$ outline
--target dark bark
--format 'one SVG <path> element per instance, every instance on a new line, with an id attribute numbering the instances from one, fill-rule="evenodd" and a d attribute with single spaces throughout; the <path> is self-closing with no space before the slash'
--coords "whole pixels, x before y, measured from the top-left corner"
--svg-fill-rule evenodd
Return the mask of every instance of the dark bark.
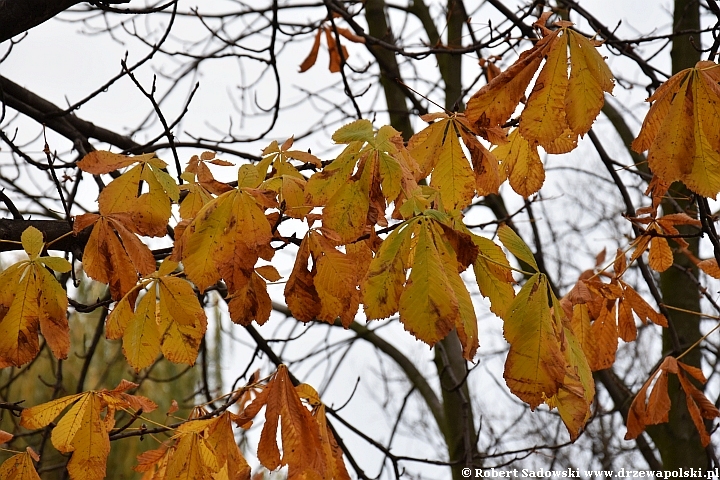
<path id="1" fill-rule="evenodd" d="M 22 246 L 18 243 L 9 243 L 12 242 L 20 242 L 23 231 L 29 227 L 35 227 L 43 233 L 45 243 L 56 241 L 49 249 L 61 251 L 73 252 L 80 256 L 89 236 L 91 229 L 88 228 L 77 236 L 72 235 L 72 228 L 66 221 L 54 220 L 30 220 L 0 219 L 0 251 L 22 250 Z"/>
<path id="2" fill-rule="evenodd" d="M 0 0 L 0 42 L 6 41 L 16 36 L 41 24 L 65 10 L 81 2 L 78 0 Z"/>
<path id="3" fill-rule="evenodd" d="M 695 283 L 691 281 L 686 272 L 691 271 L 696 278 L 699 270 L 685 254 L 674 252 L 674 266 L 660 275 L 660 285 L 664 304 L 679 308 L 671 311 L 669 320 L 677 333 L 677 341 L 672 337 L 669 330 L 663 331 L 663 350 L 677 355 L 701 337 L 699 315 L 691 312 L 701 312 L 700 297 Z M 665 435 L 652 435 L 662 458 L 663 466 L 666 470 L 675 470 L 679 468 L 708 468 L 708 459 L 687 408 L 685 397 L 675 376 L 670 376 L 669 390 L 672 406 L 668 422 L 657 427 Z M 700 53 L 697 49 L 698 39 L 694 43 L 689 36 L 681 36 L 674 39 L 671 54 L 673 74 L 695 65 L 700 59 Z M 674 0 L 674 31 L 700 28 L 700 4 L 698 0 Z M 691 192 L 682 184 L 678 182 L 672 185 L 668 193 L 674 201 L 662 201 L 663 214 L 670 214 L 684 211 L 693 217 L 697 217 Z M 700 368 L 701 352 L 696 348 L 683 357 L 683 362 Z M 698 257 L 699 238 L 688 238 L 689 252 Z M 680 233 L 688 233 L 689 229 L 679 227 Z"/>

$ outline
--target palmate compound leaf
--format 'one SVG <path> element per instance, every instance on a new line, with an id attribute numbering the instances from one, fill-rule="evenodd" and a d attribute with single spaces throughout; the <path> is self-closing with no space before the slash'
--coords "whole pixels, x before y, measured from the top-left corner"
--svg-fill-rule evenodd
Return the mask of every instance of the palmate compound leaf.
<path id="1" fill-rule="evenodd" d="M 693 421 L 699 433 L 702 444 L 705 448 L 710 442 L 710 437 L 704 425 L 703 418 L 712 419 L 720 416 L 720 412 L 697 387 L 693 385 L 687 377 L 687 373 L 699 382 L 704 384 L 706 380 L 700 369 L 680 362 L 676 358 L 668 356 L 644 384 L 633 401 L 628 414 L 626 440 L 636 438 L 645 430 L 646 426 L 667 422 L 671 405 L 670 396 L 668 392 L 668 373 L 678 375 L 679 382 L 685 396 L 688 410 Z M 652 386 L 652 391 L 648 393 Z"/>
<path id="2" fill-rule="evenodd" d="M 305 188 L 306 202 L 312 206 L 323 206 L 323 226 L 335 231 L 343 242 L 350 242 L 367 232 L 377 222 L 386 227 L 384 214 L 388 203 L 409 197 L 411 192 L 417 188 L 417 181 L 421 176 L 420 168 L 404 146 L 401 134 L 389 126 L 383 126 L 375 133 L 369 120 L 358 120 L 339 129 L 333 136 L 334 142 L 348 144 L 341 154 L 329 165 L 309 179 Z"/>
<path id="3" fill-rule="evenodd" d="M 108 316 L 106 328 L 106 334 L 109 339 L 123 339 L 123 352 L 129 364 L 137 371 L 152 364 L 160 353 L 172 362 L 193 365 L 197 357 L 199 347 L 207 327 L 207 318 L 191 285 L 185 280 L 171 275 L 179 264 L 166 259 L 155 273 L 149 276 L 147 280 L 123 297 Z M 148 290 L 135 306 L 136 295 L 144 287 Z"/>
<path id="4" fill-rule="evenodd" d="M 368 319 L 384 319 L 399 311 L 400 322 L 411 334 L 431 346 L 444 338 L 454 327 L 457 331 L 463 348 L 464 359 L 472 360 L 478 347 L 477 321 L 469 293 L 459 274 L 467 268 L 477 256 L 477 248 L 469 235 L 452 228 L 450 217 L 437 211 L 430 210 L 403 223 L 384 240 L 369 267 L 361 286 L 365 313 Z"/>
<path id="5" fill-rule="evenodd" d="M 39 351 L 38 330 L 42 334 L 55 357 L 59 359 L 67 359 L 69 348 L 69 326 L 66 312 L 68 303 L 66 292 L 48 268 L 61 273 L 69 272 L 71 264 L 63 258 L 57 257 L 40 256 L 44 246 L 42 233 L 34 227 L 28 227 L 21 236 L 22 245 L 30 259 L 13 264 L 0 274 L 0 367 L 24 365 L 34 359 Z"/>
<path id="6" fill-rule="evenodd" d="M 334 243 L 316 230 L 310 230 L 301 243 L 292 272 L 286 285 L 285 292 L 286 303 L 295 318 L 303 322 L 308 322 L 316 319 L 330 323 L 339 318 L 346 328 L 352 323 L 359 307 L 360 295 L 358 288 L 360 277 L 365 273 L 358 268 L 357 254 L 340 252 Z M 308 262 L 312 258 L 312 268 L 308 270 Z"/>
<path id="7" fill-rule="evenodd" d="M 179 188 L 174 179 L 162 169 L 168 165 L 153 153 L 131 157 L 104 151 L 95 151 L 86 155 L 78 164 L 82 170 L 96 175 L 107 173 L 136 163 L 138 164 L 108 184 L 101 192 L 98 198 L 100 215 L 110 215 L 116 213 L 126 213 L 130 215 L 139 233 L 148 236 L 164 236 L 171 213 L 171 201 L 177 202 L 179 198 Z M 148 191 L 140 194 L 141 183 L 147 185 Z"/>
<path id="8" fill-rule="evenodd" d="M 575 334 L 592 370 L 596 371 L 608 368 L 614 364 L 619 338 L 627 342 L 633 341 L 637 338 L 636 316 L 645 324 L 651 322 L 661 326 L 667 326 L 667 319 L 651 307 L 631 286 L 619 278 L 625 270 L 623 251 L 619 250 L 615 262 L 616 272 L 609 283 L 602 282 L 599 275 L 590 270 L 583 273 L 574 287 L 563 297 L 561 304 L 566 316 L 571 319 L 571 327 Z"/>
<path id="9" fill-rule="evenodd" d="M 147 451 L 138 456 L 138 465 L 134 467 L 134 471 L 145 472 L 143 479 L 161 480 L 196 479 L 212 478 L 218 480 L 249 480 L 251 471 L 250 467 L 238 448 L 232 429 L 232 414 L 226 411 L 218 417 L 207 420 L 191 420 L 180 426 L 170 442 L 162 444 L 158 449 Z"/>
<path id="10" fill-rule="evenodd" d="M 328 427 L 325 412 L 325 406 L 321 401 L 317 391 L 311 386 L 307 384 L 300 384 L 295 388 L 300 398 L 307 401 L 312 408 L 312 414 L 318 425 L 320 432 L 320 439 L 327 469 L 324 480 L 350 480 L 343 458 L 342 451 L 338 445 L 331 430 Z"/>
<path id="11" fill-rule="evenodd" d="M 285 365 L 280 365 L 272 379 L 262 391 L 241 413 L 237 423 L 246 425 L 255 417 L 262 407 L 266 407 L 264 424 L 258 446 L 258 458 L 261 464 L 270 470 L 274 470 L 283 466 L 288 466 L 288 479 L 296 479 L 319 480 L 329 478 L 326 474 L 328 467 L 325 460 L 325 454 L 321 440 L 320 428 L 308 409 L 302 403 L 300 397 L 293 385 Z M 278 428 L 279 424 L 282 447 L 282 456 L 278 443 Z"/>
<path id="12" fill-rule="evenodd" d="M 603 105 L 605 92 L 611 93 L 614 85 L 611 72 L 595 48 L 598 44 L 571 30 L 569 22 L 558 22 L 559 29 L 553 31 L 543 30 L 545 36 L 537 42 L 533 48 L 522 53 L 516 62 L 473 95 L 469 101 L 466 113 L 469 122 L 475 132 L 481 135 L 488 129 L 503 126 L 509 119 L 524 96 L 529 85 L 541 63 L 545 61 L 520 117 L 520 134 L 531 144 L 556 149 L 555 140 L 569 136 L 582 136 L 588 131 Z"/>
<path id="13" fill-rule="evenodd" d="M 715 198 L 720 190 L 720 89 L 720 69 L 714 62 L 700 61 L 692 68 L 681 71 L 664 83 L 647 101 L 653 103 L 632 146 L 633 150 L 640 152 L 648 150 L 648 166 L 664 182 L 671 183 L 678 180 L 683 182 L 693 191 L 703 196 Z"/>
<path id="14" fill-rule="evenodd" d="M 22 453 L 17 454 L 9 458 L 0 465 L 0 478 L 4 479 L 23 480 L 40 480 L 40 476 L 36 472 L 33 462 L 33 458 L 36 462 L 39 458 L 31 448 L 27 446 L 27 451 Z"/>
<path id="15" fill-rule="evenodd" d="M 510 346 L 505 366 L 504 377 L 511 392 L 530 405 L 533 410 L 548 398 L 555 397 L 564 381 L 566 370 L 566 361 L 561 349 L 561 344 L 559 340 L 561 326 L 555 320 L 554 314 L 549 305 L 549 289 L 546 277 L 538 272 L 530 278 L 518 293 L 508 310 L 504 323 L 504 335 Z"/>
<path id="16" fill-rule="evenodd" d="M 504 179 L 508 178 L 510 185 L 516 193 L 526 198 L 539 191 L 545 181 L 545 171 L 536 146 L 529 142 L 519 133 L 519 129 L 514 129 L 509 135 L 506 143 L 493 149 L 490 153 L 495 156 L 500 163 L 499 167 Z"/>
<path id="17" fill-rule="evenodd" d="M 494 155 L 483 146 L 471 131 L 463 114 L 449 115 L 442 113 L 424 115 L 421 119 L 431 124 L 413 136 L 408 143 L 408 152 L 417 160 L 424 178 L 432 174 L 430 186 L 439 190 L 444 206 L 449 210 L 466 208 L 476 193 L 480 195 L 497 194 L 500 185 L 505 178 Z M 471 156 L 472 170 L 460 142 L 461 137 Z"/>
<path id="18" fill-rule="evenodd" d="M 71 407 L 53 429 L 51 440 L 56 449 L 62 453 L 73 453 L 67 468 L 71 480 L 98 480 L 105 477 L 107 457 L 110 450 L 109 431 L 114 427 L 114 414 L 116 410 L 128 408 L 149 412 L 155 409 L 156 405 L 145 397 L 128 394 L 127 391 L 138 386 L 123 380 L 115 389 L 94 391 L 68 396 L 23 410 L 20 425 L 29 429 L 37 429 L 45 427 L 57 417 L 67 407 Z M 105 417 L 100 415 L 106 410 Z"/>
<path id="19" fill-rule="evenodd" d="M 264 209 L 278 207 L 274 192 L 259 188 L 264 178 L 254 165 L 242 165 L 238 171 L 238 188 L 223 194 L 206 204 L 182 232 L 178 233 L 171 260 L 182 261 L 186 275 L 202 292 L 222 278 L 227 284 L 230 301 L 231 319 L 243 323 L 256 319 L 260 324 L 267 320 L 269 313 L 260 298 L 267 298 L 264 281 L 254 273 L 254 267 L 260 257 L 270 261 L 275 251 L 269 246 L 272 238 L 272 228 Z M 248 292 L 256 292 L 255 310 L 241 316 L 241 309 L 231 301 L 240 302 Z"/>
<path id="20" fill-rule="evenodd" d="M 151 274 L 155 269 L 155 260 L 151 251 L 137 236 L 138 231 L 129 213 L 115 213 L 107 215 L 100 215 L 91 213 L 76 216 L 72 232 L 76 235 L 89 226 L 94 225 L 83 253 L 83 269 L 88 276 L 100 282 L 108 284 L 113 300 L 119 300 L 136 286 L 138 279 L 138 274 L 142 276 Z"/>

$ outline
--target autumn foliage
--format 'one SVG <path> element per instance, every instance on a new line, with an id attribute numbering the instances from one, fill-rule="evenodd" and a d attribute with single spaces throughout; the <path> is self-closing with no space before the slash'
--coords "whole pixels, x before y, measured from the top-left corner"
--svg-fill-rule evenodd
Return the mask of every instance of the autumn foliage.
<path id="1" fill-rule="evenodd" d="M 667 319 L 644 299 L 624 277 L 630 265 L 649 251 L 649 267 L 662 272 L 672 264 L 672 253 L 664 236 L 677 234 L 676 225 L 697 224 L 689 215 L 657 217 L 658 189 L 652 207 L 629 220 L 642 227 L 641 234 L 609 260 L 599 254 L 596 267 L 583 273 L 565 295 L 554 292 L 529 247 L 508 225 L 499 226 L 495 240 L 474 234 L 463 222 L 462 210 L 478 197 L 496 193 L 506 180 L 518 195 L 529 197 L 541 188 L 546 175 L 540 153 L 569 153 L 590 129 L 615 81 L 593 41 L 576 32 L 568 21 L 547 28 L 545 14 L 535 25 L 543 36 L 514 63 L 471 96 L 465 113 L 441 112 L 421 117 L 428 125 L 405 143 L 399 131 L 361 118 L 338 129 L 331 139 L 343 149 L 334 159 L 324 161 L 310 153 L 292 149 L 293 139 L 269 144 L 258 163 L 237 166 L 236 182 L 216 181 L 207 164 L 231 169 L 232 164 L 207 151 L 190 159 L 179 183 L 167 171 L 168 164 L 153 154 L 129 156 L 104 151 L 91 152 L 77 165 L 85 172 L 110 180 L 98 197 L 98 212 L 76 216 L 72 233 L 90 232 L 80 265 L 87 276 L 108 286 L 113 303 L 105 324 L 105 337 L 120 341 L 127 363 L 137 371 L 151 366 L 161 354 L 171 362 L 194 365 L 208 322 L 199 298 L 210 289 L 223 293 L 232 322 L 242 325 L 266 323 L 273 309 L 266 284 L 282 280 L 272 261 L 278 247 L 296 243 L 298 251 L 284 290 L 286 305 L 298 321 L 352 324 L 360 308 L 369 322 L 397 316 L 407 332 L 431 347 L 456 330 L 466 360 L 472 362 L 480 345 L 476 311 L 462 273 L 472 269 L 479 290 L 503 322 L 503 335 L 510 346 L 503 375 L 510 391 L 533 409 L 543 404 L 557 409 L 573 441 L 584 430 L 595 395 L 593 372 L 613 366 L 619 338 L 630 343 L 637 337 L 636 319 L 666 328 Z M 350 479 L 321 398 L 311 386 L 297 383 L 283 364 L 273 373 L 228 393 L 228 408 L 215 417 L 201 406 L 171 431 L 171 437 L 138 457 L 135 469 L 149 479 L 196 478 L 249 479 L 251 470 L 234 440 L 236 428 L 249 428 L 266 409 L 256 459 L 270 471 L 287 466 L 288 478 Z M 704 62 L 671 78 L 648 99 L 653 104 L 633 148 L 648 151 L 648 162 L 660 185 L 680 180 L 699 195 L 714 197 L 720 192 L 719 72 L 715 63 Z M 0 274 L 0 366 L 25 366 L 38 355 L 40 334 L 58 360 L 68 357 L 68 296 L 54 274 L 71 271 L 70 261 L 47 253 L 53 248 L 33 227 L 23 233 L 22 246 L 28 258 L 9 266 Z M 138 418 L 156 407 L 151 399 L 131 394 L 136 385 L 125 381 L 113 390 L 86 391 L 22 409 L 21 424 L 27 430 L 51 428 L 50 440 L 58 451 L 71 455 L 67 468 L 72 480 L 103 479 L 117 411 L 126 411 Z M 704 445 L 710 441 L 702 421 L 720 414 L 692 381 L 705 382 L 701 371 L 668 355 L 638 393 L 629 412 L 627 438 L 634 438 L 647 426 L 668 420 L 668 375 L 677 375 Z M 32 463 L 36 454 L 30 450 L 9 457 L 0 468 L 0 478 L 38 479 Z M 331 72 L 348 52 L 339 46 L 331 28 L 323 23 L 301 71 L 313 66 L 323 37 L 331 54 Z M 302 238 L 282 237 L 277 226 L 290 218 L 305 221 L 309 230 Z M 146 237 L 174 237 L 173 251 L 164 258 L 155 258 Z M 173 204 L 179 204 L 179 221 L 172 220 Z M 342 30 L 344 39 L 361 41 Z"/>

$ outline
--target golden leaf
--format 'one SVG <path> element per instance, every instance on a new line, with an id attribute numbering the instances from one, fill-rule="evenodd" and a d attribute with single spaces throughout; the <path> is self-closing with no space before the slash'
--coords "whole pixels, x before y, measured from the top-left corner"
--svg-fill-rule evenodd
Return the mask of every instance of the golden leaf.
<path id="1" fill-rule="evenodd" d="M 30 452 L 26 451 L 15 455 L 7 459 L 0 466 L 0 478 L 16 480 L 40 480 L 40 477 L 37 473 L 33 464 L 33 458 Z"/>
<path id="2" fill-rule="evenodd" d="M 55 419 L 66 407 L 72 406 L 53 429 L 51 436 L 52 443 L 61 453 L 73 453 L 67 467 L 71 480 L 97 480 L 105 477 L 107 457 L 110 447 L 108 432 L 113 422 L 107 423 L 113 418 L 116 407 L 125 407 L 130 408 L 141 405 L 146 412 L 152 411 L 157 406 L 147 398 L 126 394 L 125 390 L 136 384 L 126 382 L 121 384 L 114 390 L 91 391 L 62 398 L 23 410 L 20 425 L 29 429 L 43 428 Z M 103 410 L 107 410 L 104 420 L 101 416 Z"/>
<path id="3" fill-rule="evenodd" d="M 21 366 L 33 360 L 39 352 L 38 332 L 42 333 L 54 356 L 59 359 L 67 358 L 69 350 L 69 328 L 67 316 L 67 294 L 55 277 L 46 268 L 52 268 L 60 272 L 68 272 L 72 266 L 65 259 L 57 257 L 40 257 L 44 246 L 41 233 L 32 226 L 23 232 L 21 239 L 24 249 L 30 258 L 12 265 L 0 274 L 0 366 Z"/>
<path id="4" fill-rule="evenodd" d="M 504 323 L 504 335 L 510 346 L 505 366 L 504 377 L 509 388 L 519 398 L 528 403 L 533 410 L 547 399 L 557 394 L 564 381 L 567 363 L 563 355 L 558 338 L 557 326 L 548 304 L 548 284 L 544 275 L 538 273 L 531 277 L 517 295 L 508 310 Z"/>

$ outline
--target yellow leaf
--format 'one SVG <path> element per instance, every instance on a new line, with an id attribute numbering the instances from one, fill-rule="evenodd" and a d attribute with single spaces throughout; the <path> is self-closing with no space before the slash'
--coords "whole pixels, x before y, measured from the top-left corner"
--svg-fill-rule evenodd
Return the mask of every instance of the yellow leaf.
<path id="1" fill-rule="evenodd" d="M 509 308 L 504 324 L 504 335 L 510 346 L 505 366 L 504 377 L 509 388 L 519 398 L 528 403 L 533 410 L 548 398 L 556 395 L 565 378 L 566 368 L 566 361 L 562 354 L 555 325 L 548 304 L 548 285 L 544 274 L 535 274 L 526 283 L 517 295 Z"/>
<path id="2" fill-rule="evenodd" d="M 653 103 L 652 104 L 643 122 L 641 130 L 636 138 L 632 143 L 630 148 L 639 153 L 649 149 L 653 143 L 670 109 L 671 103 L 678 93 L 681 86 L 687 79 L 689 72 L 688 70 L 683 70 L 666 81 L 645 101 Z"/>
<path id="3" fill-rule="evenodd" d="M 45 269 L 38 266 L 34 268 L 39 291 L 38 308 L 40 330 L 48 345 L 56 358 L 63 359 L 67 358 L 70 346 L 69 326 L 67 316 L 68 301 L 66 292 L 54 276 Z"/>
<path id="4" fill-rule="evenodd" d="M 483 196 L 491 194 L 498 194 L 500 186 L 506 178 L 505 171 L 500 168 L 500 163 L 496 156 L 482 145 L 473 134 L 468 133 L 465 128 L 461 128 L 460 133 L 467 148 L 470 153 L 471 161 L 475 177 L 475 187 L 478 196 Z M 464 121 L 461 124 L 466 125 Z"/>
<path id="5" fill-rule="evenodd" d="M 648 164 L 654 173 L 663 180 L 670 182 L 680 179 L 692 170 L 692 158 L 695 151 L 695 145 L 693 131 L 693 101 L 690 86 L 692 76 L 688 74 L 686 78 L 681 84 L 679 90 L 671 102 L 668 112 L 648 153 Z"/>
<path id="6" fill-rule="evenodd" d="M 491 151 L 501 163 L 501 168 L 505 171 L 513 190 L 524 197 L 528 197 L 538 191 L 542 187 L 545 177 L 545 172 L 536 147 L 531 145 L 516 129 L 510 133 L 507 144 L 501 145 Z"/>
<path id="7" fill-rule="evenodd" d="M 21 241 L 24 249 L 32 261 L 38 258 L 44 246 L 43 237 L 42 233 L 37 228 L 30 226 L 21 234 Z"/>
<path id="8" fill-rule="evenodd" d="M 472 239 L 479 249 L 479 253 L 473 265 L 477 283 L 482 295 L 490 300 L 490 310 L 503 319 L 515 296 L 513 285 L 514 281 L 511 272 L 510 265 L 501 248 L 491 240 L 473 234 Z"/>
<path id="9" fill-rule="evenodd" d="M 412 269 L 404 289 L 400 297 L 400 319 L 406 329 L 417 338 L 432 346 L 438 341 L 444 338 L 460 320 L 459 305 L 446 274 L 441 255 L 434 240 L 428 224 L 429 220 L 422 220 L 418 220 L 417 243 L 413 250 L 414 259 L 412 263 Z"/>
<path id="10" fill-rule="evenodd" d="M 62 453 L 73 453 L 67 467 L 70 477 L 74 480 L 93 480 L 105 478 L 106 472 L 106 464 L 110 446 L 108 431 L 115 409 L 108 407 L 108 400 L 112 400 L 115 406 L 126 407 L 142 404 L 147 412 L 152 411 L 157 405 L 142 397 L 137 397 L 124 393 L 123 383 L 113 391 L 102 390 L 73 395 L 26 409 L 21 414 L 21 425 L 30 429 L 43 428 L 52 421 L 69 405 L 74 404 L 53 429 L 51 436 L 52 444 Z M 106 408 L 105 420 L 100 416 Z M 126 381 L 124 385 L 136 385 Z"/>
<path id="11" fill-rule="evenodd" d="M 54 420 L 66 407 L 75 402 L 85 394 L 75 394 L 32 407 L 24 409 L 21 416 L 21 426 L 30 429 L 37 429 L 42 428 Z"/>
<path id="12" fill-rule="evenodd" d="M 454 116 L 433 123 L 420 133 L 427 131 L 426 140 L 413 148 L 412 138 L 408 148 L 412 156 L 418 160 L 425 176 L 432 173 L 430 186 L 436 188 L 440 193 L 444 205 L 449 209 L 461 209 L 470 204 L 475 192 L 475 184 L 473 172 L 458 140 L 459 132 Z"/>
<path id="13" fill-rule="evenodd" d="M 464 282 L 458 273 L 458 262 L 452 246 L 444 238 L 443 231 L 435 224 L 431 224 L 432 229 L 439 255 L 442 260 L 441 264 L 453 295 L 457 301 L 459 314 L 455 321 L 455 327 L 463 349 L 463 357 L 469 361 L 473 361 L 479 345 L 478 328 L 477 319 L 470 295 Z"/>
<path id="14" fill-rule="evenodd" d="M 137 371 L 150 365 L 155 361 L 160 352 L 160 334 L 158 330 L 155 305 L 156 303 L 154 292 L 148 292 L 141 299 L 136 308 L 133 316 L 124 330 L 123 339 L 123 352 L 129 364 Z"/>
<path id="15" fill-rule="evenodd" d="M 107 173 L 122 166 L 138 163 L 137 165 L 109 183 L 101 192 L 98 199 L 99 208 L 101 215 L 110 215 L 116 213 L 129 213 L 133 219 L 139 232 L 144 235 L 153 236 L 165 236 L 167 223 L 171 213 L 170 202 L 179 200 L 179 188 L 172 177 L 162 170 L 167 164 L 150 153 L 134 157 L 126 157 L 106 152 L 93 152 L 78 163 L 80 168 L 95 174 Z M 141 181 L 148 185 L 148 192 L 140 193 Z"/>
<path id="16" fill-rule="evenodd" d="M 93 151 L 84 156 L 78 163 L 78 167 L 87 172 L 95 175 L 111 172 L 128 166 L 141 160 L 139 158 L 152 158 L 155 154 L 149 154 L 133 157 L 114 153 L 107 151 Z"/>
<path id="17" fill-rule="evenodd" d="M 35 469 L 30 452 L 22 452 L 24 453 L 17 454 L 4 461 L 0 467 L 0 478 L 16 480 L 41 480 Z"/>
<path id="18" fill-rule="evenodd" d="M 595 364 L 596 352 L 593 339 L 590 319 L 588 305 L 584 303 L 579 303 L 572 306 L 571 328 L 580 346 L 589 365 Z"/>
<path id="19" fill-rule="evenodd" d="M 576 136 L 583 135 L 588 132 L 603 106 L 604 100 L 603 92 L 611 93 L 614 86 L 612 74 L 604 61 L 591 41 L 571 29 L 566 29 L 570 53 L 570 76 L 565 103 L 566 120 L 570 128 Z"/>
<path id="20" fill-rule="evenodd" d="M 269 205 L 278 205 L 266 195 L 265 190 L 258 190 L 253 186 L 248 186 L 226 193 L 208 203 L 198 213 L 175 244 L 172 260 L 182 260 L 187 276 L 202 292 L 222 278 L 233 277 L 240 270 L 244 270 L 246 279 L 260 255 L 264 257 L 272 237 L 271 227 L 263 210 Z M 255 185 L 257 178 L 250 173 L 258 171 L 254 168 L 238 174 L 245 177 L 248 185 Z M 243 282 L 236 282 L 239 288 Z M 243 253 L 238 256 L 235 251 Z"/>
<path id="21" fill-rule="evenodd" d="M 398 311 L 400 299 L 406 279 L 405 274 L 406 270 L 405 265 L 409 251 L 409 242 L 405 241 L 412 235 L 413 225 L 406 223 L 393 231 L 382 243 L 375 257 L 370 264 L 362 284 L 362 293 L 365 315 L 369 320 L 387 318 Z"/>
<path id="22" fill-rule="evenodd" d="M 360 179 L 349 180 L 328 202 L 323 211 L 323 225 L 338 233 L 343 242 L 348 242 L 354 240 L 364 233 L 367 223 L 367 216 L 370 205 L 370 185 L 373 175 L 372 169 L 373 165 L 366 163 Z"/>
<path id="23" fill-rule="evenodd" d="M 176 241 L 173 258 L 182 259 L 185 272 L 190 280 L 203 292 L 220 278 L 217 262 L 218 253 L 222 246 L 221 242 L 228 222 L 233 202 L 233 192 L 228 192 L 210 202 L 201 209 L 190 224 L 185 230 L 181 238 Z"/>
<path id="24" fill-rule="evenodd" d="M 565 330 L 570 336 L 568 340 L 569 348 L 564 350 L 568 365 L 563 383 L 559 388 L 556 398 L 558 411 L 573 441 L 577 438 L 584 428 L 591 413 L 590 407 L 594 398 L 595 388 L 591 373 L 584 355 L 571 331 Z"/>
<path id="25" fill-rule="evenodd" d="M 123 351 L 129 363 L 137 371 L 152 364 L 161 351 L 167 359 L 173 362 L 193 365 L 197 356 L 200 343 L 207 326 L 206 316 L 190 284 L 183 279 L 171 276 L 172 272 L 178 265 L 174 262 L 166 259 L 147 285 L 148 290 L 138 303 L 134 311 L 129 294 L 118 303 L 108 317 L 106 331 L 108 338 L 123 338 Z M 132 298 L 136 297 L 138 293 L 133 293 Z"/>
<path id="26" fill-rule="evenodd" d="M 366 120 L 359 120 L 339 129 L 333 137 L 336 142 L 349 144 L 337 158 L 321 172 L 314 174 L 308 181 L 305 190 L 308 205 L 319 206 L 324 205 L 323 216 L 324 225 L 337 232 L 342 242 L 352 241 L 364 233 L 374 221 L 382 221 L 387 204 L 393 201 L 397 203 L 417 188 L 416 180 L 420 177 L 419 167 L 404 146 L 401 134 L 389 126 L 382 127 L 373 135 L 372 124 Z"/>
<path id="27" fill-rule="evenodd" d="M 465 114 L 474 130 L 479 133 L 484 129 L 504 124 L 510 117 L 525 94 L 526 90 L 542 61 L 547 42 L 540 41 L 534 48 L 522 53 L 516 62 L 473 95 L 468 102 Z"/>
<path id="28" fill-rule="evenodd" d="M 165 478 L 169 479 L 186 480 L 207 479 L 214 478 L 214 474 L 219 470 L 214 452 L 210 448 L 205 439 L 195 432 L 186 434 L 180 436 L 178 440 L 173 453 L 168 462 Z"/>
<path id="29" fill-rule="evenodd" d="M 11 305 L 4 305 L 5 308 L 9 308 L 0 322 L 0 361 L 5 366 L 9 365 L 20 366 L 29 362 L 35 358 L 39 351 L 38 335 L 38 318 L 40 313 L 37 298 L 39 291 L 33 267 L 29 267 L 22 278 L 18 277 L 8 279 L 16 281 L 10 284 L 0 284 L 0 288 L 12 288 L 14 292 Z M 5 280 L 7 276 L 3 275 L 0 280 Z"/>
<path id="30" fill-rule="evenodd" d="M 40 232 L 27 229 L 23 234 L 23 244 L 32 258 L 27 261 L 22 261 L 12 265 L 0 274 L 0 366 L 20 366 L 33 360 L 39 352 L 38 330 L 42 333 L 55 357 L 61 359 L 67 358 L 69 347 L 69 329 L 67 317 L 68 300 L 65 291 L 55 277 L 45 268 L 54 266 L 61 270 L 65 270 L 69 263 L 58 257 L 39 257 L 43 245 Z"/>
<path id="31" fill-rule="evenodd" d="M 207 319 L 205 313 L 189 283 L 183 279 L 167 276 L 162 276 L 157 283 L 159 296 L 157 318 L 159 331 L 162 333 L 161 348 L 163 355 L 172 362 L 193 365 L 197 357 L 200 344 L 207 327 Z"/>
<path id="32" fill-rule="evenodd" d="M 308 234 L 314 242 L 314 257 L 316 274 L 313 281 L 314 286 L 320 300 L 320 310 L 317 314 L 317 319 L 332 323 L 339 317 L 346 328 L 352 323 L 359 308 L 359 292 L 357 288 L 358 281 L 356 266 L 349 256 L 339 251 L 326 239 L 320 235 L 312 231 Z"/>
<path id="33" fill-rule="evenodd" d="M 352 174 L 355 166 L 361 154 L 361 148 L 363 144 L 359 142 L 353 142 L 345 148 L 341 154 L 330 164 L 317 173 L 313 174 L 306 184 L 305 191 L 307 203 L 314 206 L 318 206 L 325 205 L 337 192 L 345 183 Z"/>
<path id="34" fill-rule="evenodd" d="M 226 411 L 221 415 L 214 419 L 206 429 L 207 435 L 207 444 L 217 456 L 218 471 L 223 473 L 223 478 L 230 480 L 242 480 L 250 478 L 251 469 L 241 452 L 237 444 L 232 428 L 231 414 Z"/>
<path id="35" fill-rule="evenodd" d="M 720 113 L 720 90 L 715 82 L 706 81 L 706 77 L 696 74 L 693 80 L 693 118 L 695 138 L 695 148 L 692 160 L 692 170 L 683 180 L 690 189 L 704 196 L 715 197 L 720 190 L 720 145 L 718 129 L 720 129 L 720 122 L 716 116 Z"/>
<path id="36" fill-rule="evenodd" d="M 566 127 L 565 112 L 565 98 L 568 86 L 567 45 L 566 31 L 562 30 L 549 45 L 545 64 L 538 77 L 521 116 L 519 131 L 522 136 L 530 142 L 543 144 L 550 143 L 562 134 Z"/>

